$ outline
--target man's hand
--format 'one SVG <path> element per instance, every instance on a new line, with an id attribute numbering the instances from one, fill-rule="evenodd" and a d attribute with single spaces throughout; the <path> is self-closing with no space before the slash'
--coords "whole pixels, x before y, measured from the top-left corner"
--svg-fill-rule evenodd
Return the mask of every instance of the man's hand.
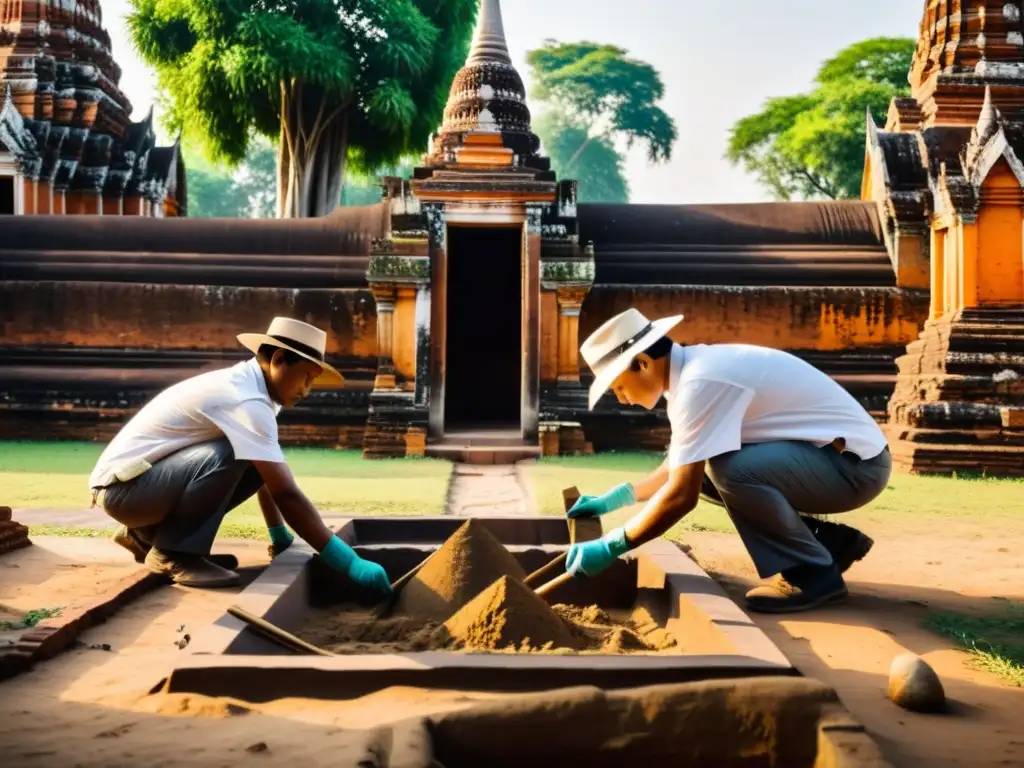
<path id="1" fill-rule="evenodd" d="M 322 559 L 330 566 L 336 570 L 346 575 L 360 586 L 388 595 L 392 593 L 392 587 L 385 570 L 378 564 L 361 558 L 346 544 L 338 536 L 333 536 L 320 554 Z"/>
<path id="2" fill-rule="evenodd" d="M 568 518 L 591 517 L 599 517 L 626 506 L 636 503 L 636 494 L 632 485 L 628 483 L 624 483 L 615 487 L 603 495 L 597 497 L 586 495 L 580 497 L 567 514 Z"/>
<path id="3" fill-rule="evenodd" d="M 617 528 L 597 540 L 572 545 L 569 550 L 566 561 L 567 565 L 567 571 L 575 577 L 582 575 L 593 577 L 604 571 L 612 565 L 616 559 L 629 550 L 624 528 Z"/>

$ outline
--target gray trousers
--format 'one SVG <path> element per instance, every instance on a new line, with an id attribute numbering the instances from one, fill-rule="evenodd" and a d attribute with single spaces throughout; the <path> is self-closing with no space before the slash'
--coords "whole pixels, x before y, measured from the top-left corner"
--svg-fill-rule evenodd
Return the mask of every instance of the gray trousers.
<path id="1" fill-rule="evenodd" d="M 257 492 L 264 484 L 259 472 L 250 461 L 236 461 L 229 441 L 225 438 L 194 445 L 176 452 L 153 464 L 151 469 L 130 481 L 109 486 L 104 492 L 103 507 L 107 514 L 130 529 L 147 544 L 164 551 L 203 555 L 209 554 L 215 537 L 225 515 Z"/>
<path id="2" fill-rule="evenodd" d="M 853 511 L 866 505 L 886 489 L 892 470 L 891 457 L 888 449 L 870 460 L 862 460 L 850 452 L 842 453 L 831 447 L 819 448 L 806 442 L 780 441 L 745 445 L 740 450 L 715 457 L 706 464 L 705 498 L 726 508 L 761 578 L 767 578 L 798 565 L 830 565 L 833 559 L 798 514 L 815 516 Z M 713 498 L 712 489 L 721 501 Z M 706 488 L 709 480 L 714 489 Z"/>

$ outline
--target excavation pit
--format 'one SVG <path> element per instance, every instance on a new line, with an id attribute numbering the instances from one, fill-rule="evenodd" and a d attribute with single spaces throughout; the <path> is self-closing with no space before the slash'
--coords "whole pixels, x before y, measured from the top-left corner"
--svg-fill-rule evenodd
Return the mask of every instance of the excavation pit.
<path id="1" fill-rule="evenodd" d="M 403 632 L 337 643 L 334 656 L 297 655 L 271 642 L 228 613 L 197 634 L 168 679 L 165 690 L 264 701 L 285 697 L 332 699 L 353 698 L 391 686 L 503 692 L 536 692 L 583 685 L 609 690 L 649 685 L 729 678 L 796 675 L 782 653 L 687 555 L 666 540 L 648 543 L 597 578 L 573 580 L 548 597 L 558 618 L 573 626 L 605 616 L 610 634 L 619 638 L 593 646 L 514 649 L 498 643 L 492 648 L 459 647 L 459 643 L 436 643 L 419 651 L 402 645 Z M 306 640 L 318 637 L 314 625 L 318 616 L 370 616 L 375 600 L 326 568 L 308 547 L 297 543 L 279 557 L 235 601 L 240 608 Z M 443 546 L 468 519 L 452 517 L 422 518 L 358 518 L 344 522 L 336 532 L 362 556 L 381 564 L 394 581 Z M 570 546 L 565 521 L 555 516 L 474 519 L 510 554 L 519 577 L 532 572 L 564 552 Z M 638 613 L 646 618 L 648 638 L 655 629 L 660 642 L 635 644 L 623 630 Z M 396 611 L 388 620 L 401 622 L 402 613 Z"/>

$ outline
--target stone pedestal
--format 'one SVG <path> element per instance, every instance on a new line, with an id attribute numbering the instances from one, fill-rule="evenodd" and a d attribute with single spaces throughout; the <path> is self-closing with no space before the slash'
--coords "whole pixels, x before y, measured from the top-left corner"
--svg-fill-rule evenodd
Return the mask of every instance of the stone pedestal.
<path id="1" fill-rule="evenodd" d="M 32 542 L 28 537 L 28 527 L 12 521 L 12 510 L 8 507 L 0 507 L 0 555 L 18 549 L 30 546 Z"/>
<path id="2" fill-rule="evenodd" d="M 919 339 L 908 346 L 907 354 L 897 360 L 899 376 L 889 407 L 893 455 L 896 466 L 916 473 L 965 474 L 1024 477 L 1024 304 L 1019 307 L 968 309 L 927 323 Z"/>

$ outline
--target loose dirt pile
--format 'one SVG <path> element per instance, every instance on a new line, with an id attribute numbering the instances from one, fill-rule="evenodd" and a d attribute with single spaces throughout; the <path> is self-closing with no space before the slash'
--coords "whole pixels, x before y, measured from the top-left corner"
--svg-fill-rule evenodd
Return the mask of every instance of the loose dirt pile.
<path id="1" fill-rule="evenodd" d="M 396 612 L 439 622 L 444 621 L 503 576 L 508 576 L 521 581 L 526 575 L 516 560 L 480 521 L 470 520 L 460 527 L 428 561 L 419 572 L 403 589 L 396 604 Z"/>
<path id="2" fill-rule="evenodd" d="M 526 574 L 516 560 L 479 520 L 468 521 L 432 556 L 402 590 L 391 617 L 377 618 L 373 611 L 350 606 L 317 610 L 296 634 L 308 642 L 340 654 L 397 653 L 447 649 L 451 650 L 558 653 L 646 653 L 671 651 L 677 643 L 643 608 L 615 617 L 598 607 L 550 606 L 522 582 Z"/>
<path id="3" fill-rule="evenodd" d="M 533 648 L 543 650 L 561 648 L 579 650 L 585 645 L 585 636 L 577 632 L 537 595 L 520 581 L 504 576 L 491 585 L 444 623 L 444 629 L 467 650 L 481 649 L 490 650 L 510 648 Z"/>

